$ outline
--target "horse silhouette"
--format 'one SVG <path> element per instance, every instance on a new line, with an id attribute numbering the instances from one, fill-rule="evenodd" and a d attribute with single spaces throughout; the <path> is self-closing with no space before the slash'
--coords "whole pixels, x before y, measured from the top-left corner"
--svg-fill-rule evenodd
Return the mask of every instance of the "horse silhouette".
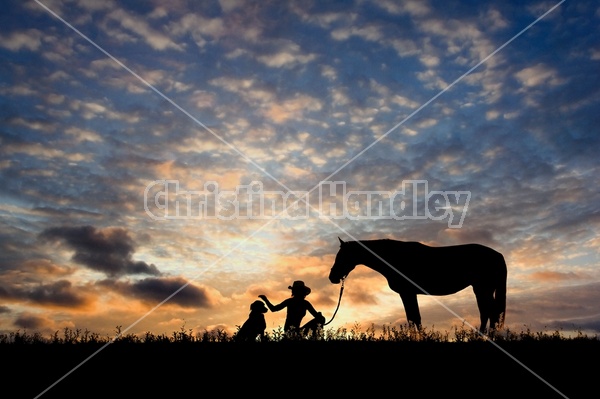
<path id="1" fill-rule="evenodd" d="M 485 332 L 489 320 L 490 329 L 501 328 L 505 319 L 507 268 L 503 255 L 491 248 L 478 244 L 469 244 L 435 247 L 416 242 L 407 242 L 387 239 L 354 241 L 345 242 L 339 237 L 340 247 L 329 275 L 331 283 L 338 284 L 358 265 L 364 265 L 382 274 L 387 280 L 390 288 L 399 294 L 403 303 L 407 319 L 410 324 L 421 328 L 421 317 L 417 298 L 418 294 L 433 295 L 448 295 L 453 294 L 469 286 L 473 287 L 480 315 L 480 332 Z"/>

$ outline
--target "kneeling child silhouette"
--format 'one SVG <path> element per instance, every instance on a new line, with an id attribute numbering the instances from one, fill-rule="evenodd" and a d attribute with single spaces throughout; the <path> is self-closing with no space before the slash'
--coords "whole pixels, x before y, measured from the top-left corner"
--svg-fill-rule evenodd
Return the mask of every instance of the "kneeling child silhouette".
<path id="1" fill-rule="evenodd" d="M 294 281 L 293 285 L 288 287 L 291 291 L 291 297 L 286 299 L 277 305 L 272 304 L 265 295 L 258 295 L 266 304 L 270 311 L 275 312 L 287 308 L 287 314 L 284 326 L 285 333 L 297 333 L 306 334 L 310 332 L 315 333 L 317 329 L 325 324 L 325 319 L 321 312 L 317 312 L 311 303 L 304 298 L 311 293 L 311 289 L 305 285 L 304 281 Z M 315 318 L 313 319 L 300 328 L 301 322 L 307 311 Z"/>

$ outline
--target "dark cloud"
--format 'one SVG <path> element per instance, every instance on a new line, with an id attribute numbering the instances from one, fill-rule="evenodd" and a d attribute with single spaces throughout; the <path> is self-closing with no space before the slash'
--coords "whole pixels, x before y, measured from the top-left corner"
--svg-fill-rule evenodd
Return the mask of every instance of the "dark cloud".
<path id="1" fill-rule="evenodd" d="M 47 323 L 45 319 L 32 315 L 21 315 L 15 319 L 13 323 L 16 327 L 33 330 L 39 329 L 45 326 Z"/>
<path id="2" fill-rule="evenodd" d="M 579 328 L 599 332 L 600 318 L 597 305 L 600 300 L 600 283 L 593 282 L 588 284 L 569 285 L 560 287 L 549 287 L 542 290 L 534 289 L 514 295 L 507 295 L 507 315 L 512 315 L 513 321 L 519 320 L 524 325 L 530 326 L 534 329 L 555 328 L 561 328 L 567 330 L 572 330 Z"/>
<path id="3" fill-rule="evenodd" d="M 49 284 L 38 284 L 25 288 L 15 285 L 11 287 L 7 285 L 5 286 L 0 286 L 0 298 L 10 301 L 20 301 L 18 302 L 28 301 L 41 306 L 56 306 L 70 308 L 75 308 L 84 306 L 90 301 L 77 287 L 73 287 L 71 282 L 66 280 L 59 280 Z"/>
<path id="4" fill-rule="evenodd" d="M 25 224 L 17 226 L 11 226 L 7 219 L 0 221 L 0 252 L 1 256 L 0 265 L 0 270 L 4 271 L 21 269 L 21 265 L 26 261 L 32 258 L 43 258 L 44 254 L 36 246 L 35 239 L 35 235 L 28 232 L 30 226 Z"/>
<path id="5" fill-rule="evenodd" d="M 33 302 L 43 305 L 55 305 L 65 307 L 79 307 L 84 305 L 88 302 L 85 297 L 79 293 L 72 286 L 71 282 L 65 280 L 61 280 L 53 283 L 36 287 L 27 293 L 27 297 Z"/>
<path id="6" fill-rule="evenodd" d="M 7 314 L 11 313 L 11 309 L 9 307 L 0 305 L 0 314 Z"/>
<path id="7" fill-rule="evenodd" d="M 377 305 L 377 302 L 376 295 L 363 291 L 360 291 L 356 293 L 352 293 L 348 294 L 348 296 L 352 303 L 356 304 L 367 305 Z"/>
<path id="8" fill-rule="evenodd" d="M 9 299 L 13 298 L 13 296 L 11 292 L 13 290 L 9 290 L 8 286 L 2 285 L 0 285 L 0 298 L 3 299 Z"/>
<path id="9" fill-rule="evenodd" d="M 205 288 L 191 284 L 183 278 L 178 277 L 160 278 L 151 277 L 139 281 L 131 282 L 126 282 L 110 280 L 104 280 L 98 284 L 108 287 L 127 297 L 132 297 L 153 305 L 158 304 L 177 292 L 173 297 L 168 300 L 165 304 L 175 304 L 182 307 L 189 308 L 212 308 L 215 302 L 209 293 Z"/>
<path id="10" fill-rule="evenodd" d="M 595 334 L 600 334 L 600 319 L 597 315 L 595 318 L 578 318 L 569 320 L 557 321 L 551 323 L 550 327 L 556 328 L 561 330 L 565 330 L 573 335 L 574 332 L 579 331 L 583 333 L 588 334 L 588 332 L 592 332 Z"/>
<path id="11" fill-rule="evenodd" d="M 78 227 L 57 227 L 44 230 L 40 235 L 43 240 L 60 241 L 75 252 L 72 257 L 74 261 L 91 269 L 102 272 L 111 277 L 134 274 L 161 275 L 160 271 L 152 264 L 148 264 L 142 261 L 133 261 L 132 256 L 135 251 L 135 243 L 125 228 L 113 228 L 97 229 L 92 226 L 80 226 Z"/>

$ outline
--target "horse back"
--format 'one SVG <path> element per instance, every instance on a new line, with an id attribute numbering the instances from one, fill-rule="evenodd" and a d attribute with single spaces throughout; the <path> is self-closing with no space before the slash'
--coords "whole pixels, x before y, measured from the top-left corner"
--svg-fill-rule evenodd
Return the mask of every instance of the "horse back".
<path id="1" fill-rule="evenodd" d="M 406 277 L 430 294 L 437 295 L 445 295 L 459 291 L 470 285 L 486 281 L 496 281 L 506 278 L 506 265 L 502 254 L 491 248 L 480 244 L 463 244 L 459 245 L 434 247 L 415 242 L 411 242 L 406 245 L 400 245 L 394 255 L 388 254 L 391 264 Z M 394 277 L 395 283 L 413 289 L 414 285 L 408 283 L 405 279 Z"/>

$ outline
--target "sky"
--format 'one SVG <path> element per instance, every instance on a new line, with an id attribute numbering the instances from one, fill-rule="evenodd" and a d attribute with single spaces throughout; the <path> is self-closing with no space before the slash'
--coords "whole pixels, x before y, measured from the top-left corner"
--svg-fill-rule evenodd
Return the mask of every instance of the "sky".
<path id="1" fill-rule="evenodd" d="M 307 298 L 329 321 L 336 308 L 340 287 L 327 279 L 340 242 L 386 238 L 442 246 L 477 242 L 503 253 L 508 267 L 506 326 L 514 330 L 600 333 L 600 158 L 600 5 L 594 1 L 287 1 L 165 1 L 8 0 L 0 16 L 0 332 L 29 331 L 48 335 L 69 327 L 111 336 L 115 332 L 167 334 L 183 329 L 197 332 L 223 330 L 232 333 L 248 318 L 250 304 L 264 293 L 275 304 L 290 296 L 291 282 L 302 279 L 313 291 Z M 380 328 L 407 323 L 402 302 L 382 276 L 360 265 L 347 277 L 340 308 L 327 328 Z M 479 323 L 474 294 L 469 287 L 451 296 L 419 296 L 423 327 L 443 331 Z M 282 328 L 286 311 L 265 314 L 268 332 Z"/>

